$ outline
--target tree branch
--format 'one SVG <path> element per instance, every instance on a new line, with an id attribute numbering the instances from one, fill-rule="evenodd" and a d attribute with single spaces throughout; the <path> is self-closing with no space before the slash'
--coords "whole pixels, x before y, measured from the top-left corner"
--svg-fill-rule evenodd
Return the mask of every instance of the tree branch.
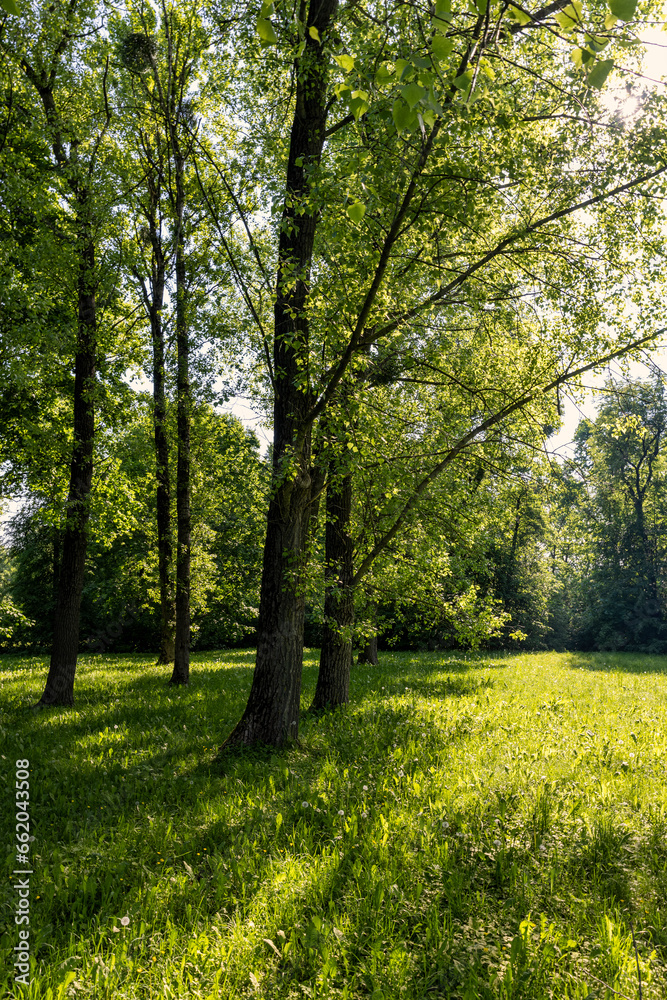
<path id="1" fill-rule="evenodd" d="M 451 448 L 444 457 L 414 488 L 409 499 L 404 505 L 391 528 L 387 530 L 362 561 L 352 580 L 352 586 L 357 586 L 368 571 L 376 558 L 394 538 L 421 497 L 432 483 L 444 470 L 474 439 L 512 414 L 526 406 L 535 399 L 572 380 L 592 369 L 600 366 L 637 348 L 661 335 L 667 328 L 663 328 L 620 349 L 615 351 L 573 371 L 567 371 L 546 385 L 513 401 L 472 429 Z"/>

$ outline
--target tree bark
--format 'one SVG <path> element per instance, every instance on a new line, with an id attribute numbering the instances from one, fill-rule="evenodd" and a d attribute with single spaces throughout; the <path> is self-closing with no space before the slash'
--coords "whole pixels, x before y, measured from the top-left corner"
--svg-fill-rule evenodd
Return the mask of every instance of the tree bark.
<path id="1" fill-rule="evenodd" d="M 325 538 L 325 599 L 324 608 L 325 618 L 317 684 L 311 710 L 315 711 L 345 705 L 349 702 L 349 686 L 352 661 L 352 627 L 354 623 L 354 595 L 352 587 L 353 567 L 353 542 L 349 533 L 352 503 L 352 476 L 350 472 L 341 479 L 335 479 L 335 464 L 331 463 L 326 505 L 327 515 Z"/>
<path id="2" fill-rule="evenodd" d="M 156 467 L 156 507 L 160 592 L 161 632 L 158 664 L 167 664 L 174 661 L 174 650 L 175 606 L 172 579 L 172 567 L 173 553 L 171 523 L 171 494 L 169 476 L 169 445 L 166 426 L 165 361 L 165 346 L 161 315 L 163 306 L 165 279 L 165 267 L 161 247 L 155 245 L 158 236 L 155 231 L 153 269 L 152 294 L 149 310 L 153 350 L 153 412 Z"/>
<path id="3" fill-rule="evenodd" d="M 369 664 L 374 666 L 378 666 L 378 642 L 377 631 L 375 631 L 371 638 L 363 645 L 359 652 L 357 660 L 358 664 Z M 377 604 L 375 600 L 370 600 L 366 606 L 366 610 L 375 625 L 377 620 Z"/>
<path id="4" fill-rule="evenodd" d="M 378 657 L 378 642 L 377 635 L 374 635 L 362 648 L 359 652 L 357 660 L 358 664 L 367 664 L 377 666 L 379 662 Z"/>
<path id="5" fill-rule="evenodd" d="M 79 646 L 80 606 L 83 586 L 93 462 L 96 353 L 95 246 L 85 223 L 79 266 L 77 347 L 75 357 L 74 406 L 74 435 L 67 506 L 67 517 L 63 538 L 58 581 L 52 652 L 47 680 L 39 705 L 72 705 L 74 680 Z"/>
<path id="6" fill-rule="evenodd" d="M 286 194 L 279 240 L 273 352 L 274 390 L 274 438 L 271 500 L 269 507 L 260 600 L 257 656 L 250 696 L 242 718 L 226 741 L 226 745 L 262 743 L 278 746 L 298 737 L 303 645 L 304 611 L 303 571 L 306 560 L 311 494 L 311 431 L 306 419 L 311 401 L 308 364 L 309 340 L 307 301 L 318 210 L 309 178 L 320 163 L 326 126 L 328 56 L 323 45 L 307 32 L 304 51 L 296 63 L 296 101 L 287 167 Z M 311 0 L 304 24 L 316 28 L 322 43 L 337 13 L 337 0 Z"/>
<path id="7" fill-rule="evenodd" d="M 170 684 L 189 684 L 190 646 L 190 579 L 191 557 L 190 473 L 190 442 L 191 390 L 189 378 L 189 336 L 187 319 L 185 242 L 184 223 L 184 163 L 180 151 L 176 147 L 176 218 L 177 222 L 176 245 L 176 336 L 178 357 L 177 362 L 177 419 L 178 443 L 176 497 L 177 513 L 176 604 L 176 617 L 174 666 Z"/>

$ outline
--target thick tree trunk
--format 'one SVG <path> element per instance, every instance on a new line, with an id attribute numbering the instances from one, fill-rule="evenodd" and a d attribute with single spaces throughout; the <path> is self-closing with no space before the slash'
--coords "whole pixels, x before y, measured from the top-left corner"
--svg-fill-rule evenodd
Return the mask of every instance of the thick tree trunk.
<path id="1" fill-rule="evenodd" d="M 150 308 L 150 316 L 153 350 L 153 402 L 154 438 L 156 465 L 156 505 L 160 591 L 161 633 L 158 664 L 167 664 L 174 661 L 175 606 L 172 577 L 173 550 L 171 524 L 171 503 L 169 473 L 169 445 L 166 427 L 165 362 L 165 346 L 161 315 L 164 297 L 165 271 L 161 249 L 154 241 L 154 267 Z"/>
<path id="2" fill-rule="evenodd" d="M 306 420 L 311 401 L 308 365 L 309 339 L 307 300 L 318 209 L 310 180 L 321 160 L 326 122 L 327 70 L 329 57 L 324 46 L 307 32 L 304 51 L 296 65 L 296 99 L 287 169 L 285 206 L 279 239 L 273 358 L 274 404 L 273 480 L 264 553 L 259 618 L 257 659 L 249 700 L 243 716 L 225 743 L 230 744 L 264 743 L 278 746 L 298 737 L 303 645 L 304 610 L 303 573 L 306 558 L 311 495 L 311 432 Z M 304 23 L 315 28 L 323 42 L 337 11 L 337 0 L 311 0 Z"/>
<path id="3" fill-rule="evenodd" d="M 96 355 L 96 308 L 94 284 L 95 249 L 91 239 L 86 237 L 81 254 L 78 288 L 78 325 L 75 367 L 73 429 L 74 435 L 67 506 L 67 518 L 63 536 L 59 570 L 52 652 L 46 685 L 39 705 L 72 705 L 74 681 L 79 645 L 80 607 L 83 586 L 93 462 Z"/>
<path id="4" fill-rule="evenodd" d="M 352 476 L 350 472 L 341 479 L 335 479 L 335 467 L 332 463 L 326 503 L 327 518 L 325 538 L 325 620 L 317 684 L 311 710 L 318 710 L 346 705 L 349 700 L 349 687 L 352 658 L 352 627 L 354 623 L 354 596 L 351 584 L 353 575 L 353 543 L 349 533 L 352 501 Z"/>
<path id="5" fill-rule="evenodd" d="M 53 607 L 54 611 L 57 604 L 58 596 L 58 586 L 61 558 L 61 529 L 54 526 L 53 533 L 53 557 L 52 580 L 52 587 Z"/>
<path id="6" fill-rule="evenodd" d="M 359 652 L 357 662 L 360 664 L 367 664 L 377 666 L 379 662 L 378 657 L 378 644 L 377 635 L 374 635 L 362 648 Z"/>
<path id="7" fill-rule="evenodd" d="M 184 202 L 182 158 L 177 154 L 176 174 L 177 196 L 176 284 L 177 300 L 176 308 L 177 370 L 177 413 L 178 447 L 176 496 L 177 514 L 176 605 L 176 617 L 174 667 L 170 684 L 188 684 L 190 659 L 190 575 L 191 553 L 190 494 L 190 442 L 191 390 L 189 378 L 189 340 L 186 310 L 186 280 L 185 237 L 183 225 Z"/>

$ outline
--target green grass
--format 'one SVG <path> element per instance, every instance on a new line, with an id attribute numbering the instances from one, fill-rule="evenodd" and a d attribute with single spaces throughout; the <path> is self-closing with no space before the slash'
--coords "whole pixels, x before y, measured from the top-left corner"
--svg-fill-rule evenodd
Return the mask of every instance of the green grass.
<path id="1" fill-rule="evenodd" d="M 145 657 L 81 657 L 74 711 L 29 712 L 44 684 L 44 659 L 1 658 L 1 821 L 6 860 L 1 905 L 0 996 L 39 998 L 330 998 L 499 1000 L 612 997 L 600 980 L 632 1000 L 638 998 L 637 960 L 641 968 L 644 1000 L 667 998 L 667 658 L 622 655 L 538 654 L 516 656 L 384 653 L 380 668 L 354 667 L 349 710 L 303 721 L 300 746 L 281 753 L 239 753 L 216 760 L 217 747 L 242 712 L 251 680 L 251 652 L 195 655 L 190 689 L 174 691 L 164 683 L 168 673 Z M 33 980 L 29 990 L 13 985 L 12 950 L 17 941 L 13 796 L 15 759 L 29 758 L 32 830 L 31 929 Z M 315 684 L 316 656 L 307 654 L 302 705 L 307 706 Z"/>

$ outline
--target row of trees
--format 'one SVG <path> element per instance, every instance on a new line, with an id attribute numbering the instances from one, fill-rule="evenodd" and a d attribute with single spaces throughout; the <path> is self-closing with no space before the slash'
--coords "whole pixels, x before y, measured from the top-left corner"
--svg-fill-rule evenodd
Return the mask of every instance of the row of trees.
<path id="1" fill-rule="evenodd" d="M 198 419 L 215 451 L 215 393 L 243 386 L 270 415 L 274 434 L 259 596 L 256 666 L 248 706 L 229 741 L 281 743 L 298 733 L 302 650 L 308 589 L 323 589 L 324 626 L 316 708 L 346 702 L 356 613 L 371 638 L 374 614 L 386 589 L 434 592 L 446 577 L 461 636 L 474 620 L 501 626 L 469 580 L 467 544 L 458 556 L 453 540 L 491 505 L 503 476 L 539 446 L 545 427 L 557 423 L 558 388 L 606 359 L 655 337 L 661 293 L 655 271 L 664 165 L 658 158 L 662 95 L 644 94 L 641 113 L 630 120 L 606 112 L 597 95 L 616 62 L 635 62 L 635 0 L 613 0 L 611 7 L 560 0 L 535 10 L 505 3 L 310 3 L 265 5 L 132 3 L 110 14 L 93 0 L 68 0 L 5 17 L 1 26 L 3 105 L 1 162 L 3 446 L 5 491 L 36 497 L 58 543 L 52 660 L 42 704 L 72 702 L 87 549 L 97 495 L 119 513 L 132 421 L 152 423 L 154 473 L 141 530 L 154 540 L 160 591 L 162 660 L 174 655 L 173 682 L 189 679 L 193 502 L 193 434 Z M 143 366 L 153 385 L 150 407 L 135 402 L 126 374 Z M 262 479 L 261 463 L 248 455 L 248 497 Z M 212 472 L 203 486 L 227 500 Z M 497 587 L 510 588 L 512 556 Z"/>
<path id="2" fill-rule="evenodd" d="M 610 380 L 601 395 L 598 418 L 580 422 L 572 456 L 561 463 L 526 448 L 502 469 L 494 460 L 479 460 L 442 483 L 388 554 L 354 593 L 352 638 L 363 657 L 372 640 L 416 648 L 476 647 L 610 649 L 665 653 L 667 610 L 665 558 L 665 428 L 667 409 L 660 372 L 649 381 Z M 261 539 L 270 472 L 269 463 L 258 456 L 256 440 L 235 419 L 219 416 L 207 405 L 195 409 L 192 429 L 193 645 L 210 650 L 255 640 L 261 572 Z M 159 649 L 161 630 L 157 529 L 153 500 L 155 479 L 149 398 L 138 396 L 134 415 L 106 455 L 116 479 L 112 510 L 102 489 L 94 491 L 81 613 L 81 648 L 88 651 Z M 3 648 L 42 650 L 50 647 L 57 586 L 59 535 L 49 508 L 34 495 L 12 522 L 4 562 Z M 314 532 L 314 551 L 306 593 L 306 643 L 321 645 L 331 618 L 324 594 L 322 553 L 335 523 L 320 516 Z M 367 492 L 361 488 L 351 508 L 351 536 L 358 541 L 369 521 Z"/>

